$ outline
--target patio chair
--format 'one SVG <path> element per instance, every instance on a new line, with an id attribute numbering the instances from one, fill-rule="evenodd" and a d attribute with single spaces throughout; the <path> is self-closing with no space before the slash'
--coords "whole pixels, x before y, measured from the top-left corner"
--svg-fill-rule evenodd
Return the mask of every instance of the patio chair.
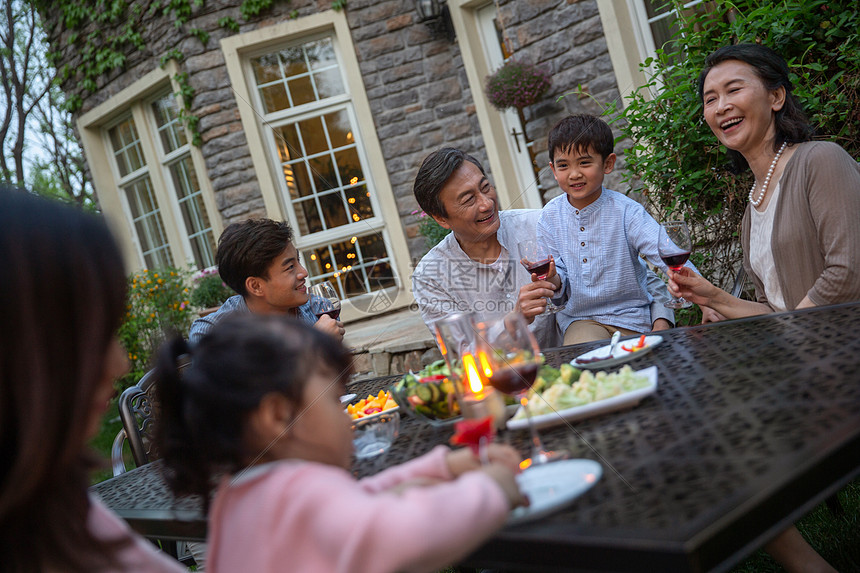
<path id="1" fill-rule="evenodd" d="M 113 475 L 117 476 L 127 471 L 123 454 L 124 445 L 127 441 L 136 466 L 142 466 L 159 457 L 154 448 L 154 427 L 156 422 L 158 405 L 155 399 L 154 371 L 150 370 L 139 380 L 137 384 L 126 389 L 120 396 L 118 403 L 119 414 L 123 427 L 117 434 L 113 442 L 111 450 L 111 456 Z M 190 364 L 190 359 L 184 356 L 179 365 L 180 372 Z"/>
<path id="2" fill-rule="evenodd" d="M 118 403 L 119 414 L 123 427 L 117 434 L 112 444 L 111 455 L 112 470 L 115 477 L 127 471 L 123 454 L 124 444 L 128 443 L 136 467 L 144 465 L 158 458 L 158 452 L 154 444 L 154 431 L 158 413 L 158 404 L 155 397 L 155 381 L 154 370 L 149 370 L 135 385 L 128 388 L 121 394 Z M 154 540 L 167 553 L 186 565 L 194 562 L 186 543 L 181 541 L 166 541 Z M 181 358 L 178 367 L 181 373 L 190 363 L 190 358 L 186 356 Z"/>

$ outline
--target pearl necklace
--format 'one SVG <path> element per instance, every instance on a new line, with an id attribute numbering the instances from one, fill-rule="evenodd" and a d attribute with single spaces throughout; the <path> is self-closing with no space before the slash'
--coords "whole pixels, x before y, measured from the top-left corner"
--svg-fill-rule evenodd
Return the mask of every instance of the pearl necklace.
<path id="1" fill-rule="evenodd" d="M 761 188 L 761 191 L 756 201 L 753 197 L 756 187 L 756 182 L 754 181 L 749 194 L 749 200 L 753 207 L 757 207 L 762 203 L 771 178 L 775 168 L 781 156 L 787 145 L 787 142 L 784 142 L 776 154 L 769 168 Z"/>

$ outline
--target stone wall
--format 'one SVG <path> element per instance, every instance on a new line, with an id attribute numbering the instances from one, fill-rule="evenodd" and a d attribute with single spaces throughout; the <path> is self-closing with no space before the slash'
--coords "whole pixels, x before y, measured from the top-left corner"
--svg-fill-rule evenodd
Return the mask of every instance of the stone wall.
<path id="1" fill-rule="evenodd" d="M 346 14 L 402 223 L 406 231 L 412 256 L 419 257 L 424 253 L 424 238 L 417 234 L 417 205 L 411 192 L 415 173 L 426 154 L 446 144 L 475 155 L 489 168 L 474 103 L 457 43 L 433 36 L 429 28 L 418 21 L 414 0 L 349 0 Z M 225 224 L 266 213 L 239 116 L 238 104 L 232 91 L 218 40 L 234 33 L 218 25 L 219 18 L 231 17 L 240 24 L 240 33 L 283 22 L 294 12 L 300 17 L 331 8 L 330 0 L 278 2 L 260 18 L 246 22 L 239 13 L 240 0 L 207 0 L 193 11 L 190 20 L 177 29 L 173 17 L 160 9 L 151 13 L 152 0 L 134 1 L 147 14 L 140 29 L 146 45 L 143 50 L 128 49 L 125 71 L 101 77 L 97 93 L 84 93 L 79 87 L 80 75 L 65 82 L 62 89 L 83 98 L 81 114 L 97 106 L 158 66 L 162 56 L 177 48 L 185 57 L 178 64 L 195 91 L 191 112 L 200 118 L 201 148 L 217 205 Z M 599 113 L 599 106 L 590 98 L 569 97 L 557 104 L 556 97 L 581 85 L 598 101 L 617 100 L 618 94 L 595 0 L 557 0 L 501 1 L 501 14 L 516 55 L 529 57 L 535 62 L 548 66 L 553 73 L 553 86 L 542 102 L 524 109 L 528 137 L 538 142 L 538 163 L 547 165 L 546 136 L 550 127 L 569 112 Z M 62 29 L 57 13 L 45 14 L 50 42 L 61 52 L 60 63 L 76 68 L 80 63 L 80 47 L 67 44 L 70 32 Z M 195 27 L 211 35 L 205 45 L 187 32 Z M 540 176 L 547 189 L 557 189 L 548 168 Z M 620 190 L 618 172 L 609 178 L 609 184 Z M 79 31 L 81 37 L 94 30 Z"/>
<path id="2" fill-rule="evenodd" d="M 542 101 L 524 109 L 526 135 L 536 143 L 537 162 L 540 166 L 548 166 L 547 135 L 554 124 L 569 114 L 585 113 L 599 116 L 603 106 L 615 101 L 621 109 L 620 95 L 609 54 L 597 6 L 596 0 L 531 0 L 527 2 L 504 0 L 500 2 L 499 16 L 504 26 L 514 55 L 545 67 L 552 72 L 553 85 Z M 622 183 L 625 165 L 621 151 L 633 145 L 628 139 L 615 144 L 619 158 L 614 173 L 607 176 L 605 184 L 610 188 L 622 191 L 628 187 Z M 548 191 L 546 196 L 550 198 L 560 193 L 549 168 L 545 167 L 541 172 L 541 182 Z M 558 103 L 559 97 L 580 87 L 586 95 L 568 95 Z M 617 138 L 620 134 L 615 124 L 611 124 Z"/>

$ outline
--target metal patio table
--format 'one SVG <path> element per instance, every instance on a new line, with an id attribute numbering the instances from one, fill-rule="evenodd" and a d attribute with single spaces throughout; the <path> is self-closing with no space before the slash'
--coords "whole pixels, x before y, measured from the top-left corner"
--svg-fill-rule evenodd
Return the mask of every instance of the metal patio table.
<path id="1" fill-rule="evenodd" d="M 462 564 L 514 571 L 726 571 L 860 473 L 860 339 L 854 327 L 860 323 L 860 303 L 852 303 L 663 331 L 664 343 L 629 364 L 635 369 L 658 365 L 659 390 L 631 409 L 541 430 L 545 446 L 601 462 L 604 470 L 602 480 L 564 510 L 537 521 L 503 529 Z M 158 474 L 158 462 L 93 487 L 109 506 L 147 536 L 163 538 L 203 537 L 206 525 L 200 516 L 181 522 L 198 500 L 179 500 L 186 513 L 171 516 L 173 503 Z M 388 453 L 353 466 L 359 478 L 421 454 L 451 438 L 451 428 L 435 428 L 404 416 L 400 436 Z M 558 365 L 606 341 L 545 351 L 549 363 Z M 360 397 L 392 384 L 398 375 L 356 383 L 349 389 Z M 528 453 L 528 432 L 505 432 L 501 439 Z"/>

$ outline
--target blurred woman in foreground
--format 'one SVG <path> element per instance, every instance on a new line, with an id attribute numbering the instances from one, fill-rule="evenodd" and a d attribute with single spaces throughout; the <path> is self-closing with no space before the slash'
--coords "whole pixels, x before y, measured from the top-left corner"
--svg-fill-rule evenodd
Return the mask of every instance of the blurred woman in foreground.
<path id="1" fill-rule="evenodd" d="M 3 571 L 21 572 L 26 571 L 185 571 L 178 563 L 159 553 L 154 545 L 131 533 L 127 526 L 88 493 L 90 470 L 98 464 L 95 456 L 88 451 L 87 442 L 97 433 L 102 416 L 113 393 L 113 381 L 128 370 L 127 357 L 116 336 L 126 305 L 126 280 L 121 254 L 102 218 L 7 187 L 0 187 L 0 318 L 0 529 L 0 560 Z"/>

